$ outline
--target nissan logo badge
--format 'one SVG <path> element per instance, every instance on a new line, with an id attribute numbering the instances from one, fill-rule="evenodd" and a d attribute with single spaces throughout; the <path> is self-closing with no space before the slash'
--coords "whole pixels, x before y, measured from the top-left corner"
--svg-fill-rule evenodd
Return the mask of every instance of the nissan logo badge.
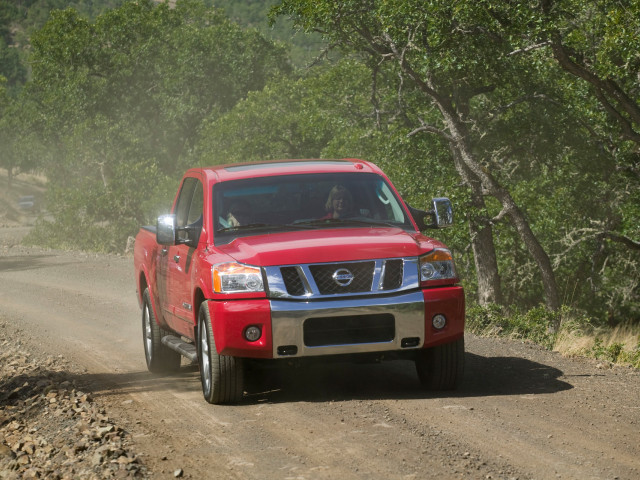
<path id="1" fill-rule="evenodd" d="M 354 279 L 354 275 L 346 268 L 342 268 L 337 270 L 333 273 L 332 278 L 335 282 L 337 284 L 342 287 L 345 287 L 351 284 Z"/>

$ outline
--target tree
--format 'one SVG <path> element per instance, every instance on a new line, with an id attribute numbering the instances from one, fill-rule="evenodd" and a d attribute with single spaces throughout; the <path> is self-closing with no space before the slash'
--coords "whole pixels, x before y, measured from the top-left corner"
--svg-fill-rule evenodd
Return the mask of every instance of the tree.
<path id="1" fill-rule="evenodd" d="M 164 189 L 168 178 L 176 179 L 189 164 L 202 120 L 223 113 L 253 90 L 261 89 L 268 79 L 288 69 L 284 48 L 276 46 L 254 31 L 244 31 L 225 18 L 220 12 L 194 0 L 179 1 L 175 8 L 145 0 L 140 0 L 106 12 L 91 22 L 72 9 L 53 12 L 47 24 L 33 36 L 33 79 L 26 92 L 40 104 L 42 133 L 57 156 L 45 166 L 55 207 L 55 223 L 39 225 L 40 231 L 58 229 L 67 245 L 72 239 L 85 248 L 118 249 L 141 223 L 150 221 L 158 212 L 158 205 L 152 205 L 147 199 L 164 198 L 165 209 L 173 193 Z M 74 224 L 83 226 L 74 237 L 68 235 Z M 39 237 L 57 238 L 52 231 Z"/>
<path id="2" fill-rule="evenodd" d="M 12 185 L 12 181 L 13 171 L 15 167 L 15 163 L 12 151 L 13 149 L 11 133 L 9 126 L 11 115 L 9 109 L 10 101 L 6 89 L 6 85 L 7 81 L 5 77 L 0 76 L 0 143 L 5 146 L 0 154 L 0 165 L 8 171 L 8 189 L 10 189 Z"/>
<path id="3" fill-rule="evenodd" d="M 23 95 L 11 96 L 4 87 L 6 80 L 0 76 L 0 143 L 3 147 L 0 152 L 0 167 L 7 169 L 7 188 L 11 189 L 14 176 L 21 172 L 34 169 L 45 155 L 46 151 L 34 128 L 33 121 L 36 115 L 36 109 L 34 103 L 28 98 Z"/>
<path id="4" fill-rule="evenodd" d="M 606 307 L 610 319 L 622 311 L 629 315 L 637 315 L 640 298 L 640 284 L 637 280 L 640 269 L 640 217 L 637 206 L 640 187 L 640 94 L 638 83 L 640 29 L 637 19 L 640 14 L 640 4 L 637 0 L 581 2 L 574 0 L 546 0 L 528 6 L 524 15 L 503 15 L 494 17 L 512 37 L 514 48 L 510 55 L 522 57 L 533 65 L 539 65 L 540 59 L 551 61 L 560 72 L 554 74 L 557 84 L 556 97 L 583 135 L 583 144 L 591 148 L 590 153 L 583 150 L 580 158 L 582 182 L 588 191 L 596 193 L 598 201 L 591 205 L 580 204 L 576 220 L 566 227 L 564 237 L 559 240 L 565 249 L 557 254 L 556 264 L 561 267 L 565 264 L 582 273 L 580 284 L 589 286 L 582 302 L 598 310 Z M 575 260 L 577 251 L 582 253 L 583 267 Z M 575 141 L 570 148 L 577 153 L 581 148 Z"/>
<path id="5" fill-rule="evenodd" d="M 482 2 L 430 2 L 428 6 L 419 1 L 355 2 L 314 2 L 303 0 L 283 0 L 274 13 L 293 15 L 307 31 L 318 31 L 345 49 L 369 55 L 374 63 L 393 62 L 401 77 L 403 89 L 419 93 L 418 109 L 429 110 L 432 105 L 439 114 L 438 124 L 428 123 L 417 116 L 413 119 L 415 126 L 413 133 L 426 132 L 435 134 L 446 140 L 459 175 L 472 192 L 472 196 L 481 208 L 484 196 L 490 195 L 499 201 L 501 210 L 494 220 L 507 217 L 538 266 L 548 308 L 558 309 L 561 304 L 554 272 L 549 257 L 534 234 L 525 215 L 508 190 L 486 167 L 487 163 L 482 151 L 477 149 L 475 139 L 481 132 L 474 133 L 473 103 L 478 97 L 488 98 L 503 85 L 517 83 L 516 65 L 506 55 L 513 49 L 491 14 L 492 7 Z M 478 272 L 491 272 L 489 281 L 481 283 L 481 287 L 489 289 L 496 284 L 497 271 L 491 259 L 491 223 L 486 219 L 481 227 L 472 225 L 474 239 L 485 239 L 475 255 L 477 262 L 487 262 L 478 266 Z M 488 297 L 497 298 L 497 292 L 491 292 Z"/>
<path id="6" fill-rule="evenodd" d="M 637 20 L 640 15 L 640 2 L 634 0 L 619 2 L 601 0 L 584 5 L 580 2 L 546 0 L 540 4 L 547 29 L 542 33 L 560 67 L 565 71 L 587 83 L 591 94 L 594 96 L 607 119 L 606 126 L 614 127 L 603 130 L 594 124 L 594 131 L 599 130 L 609 149 L 618 151 L 615 157 L 618 163 L 617 167 L 634 176 L 637 184 L 640 179 L 640 96 L 639 81 L 640 59 L 637 54 L 640 49 L 640 25 Z M 635 240 L 616 230 L 619 226 L 609 226 L 615 230 L 603 229 L 599 236 L 622 244 L 633 250 L 640 250 L 640 240 Z"/>
<path id="7" fill-rule="evenodd" d="M 297 34 L 292 28 L 292 23 L 285 19 L 281 19 L 275 24 L 270 24 L 268 17 L 269 10 L 279 0 L 246 0 L 242 1 L 234 0 L 206 0 L 210 3 L 223 10 L 226 15 L 233 21 L 246 28 L 255 28 L 268 38 L 288 45 L 290 58 L 293 65 L 303 67 L 310 65 L 327 48 L 319 35 L 311 35 Z"/>
<path id="8" fill-rule="evenodd" d="M 201 163 L 215 164 L 285 158 L 317 158 L 322 156 L 325 149 L 333 139 L 343 131 L 357 128 L 360 120 L 368 121 L 370 108 L 367 95 L 371 78 L 365 66 L 358 62 L 345 61 L 336 65 L 312 70 L 304 77 L 284 76 L 267 84 L 263 90 L 252 92 L 225 115 L 213 118 L 204 125 L 198 148 Z"/>

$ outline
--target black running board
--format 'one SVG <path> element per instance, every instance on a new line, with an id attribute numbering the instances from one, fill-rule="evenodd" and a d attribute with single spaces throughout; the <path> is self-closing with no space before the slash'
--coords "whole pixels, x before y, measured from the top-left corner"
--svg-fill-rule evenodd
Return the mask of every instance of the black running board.
<path id="1" fill-rule="evenodd" d="M 195 345 L 191 343 L 184 341 L 178 337 L 173 335 L 169 335 L 162 337 L 161 342 L 168 347 L 184 356 L 194 363 L 197 359 L 197 351 Z"/>

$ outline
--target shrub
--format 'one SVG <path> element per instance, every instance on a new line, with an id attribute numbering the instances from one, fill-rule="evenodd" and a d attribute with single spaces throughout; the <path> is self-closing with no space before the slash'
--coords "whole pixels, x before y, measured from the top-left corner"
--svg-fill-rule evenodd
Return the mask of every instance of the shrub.
<path id="1" fill-rule="evenodd" d="M 638 344 L 632 351 L 625 350 L 625 344 L 618 342 L 614 342 L 607 346 L 604 343 L 603 339 L 597 336 L 594 341 L 594 345 L 586 353 L 586 354 L 600 360 L 604 360 L 612 363 L 629 365 L 635 368 L 640 368 L 640 341 Z"/>
<path id="2" fill-rule="evenodd" d="M 466 323 L 468 331 L 485 336 L 502 336 L 524 340 L 528 340 L 541 345 L 550 350 L 553 346 L 556 336 L 551 330 L 551 326 L 556 322 L 560 313 L 550 311 L 542 306 L 537 307 L 525 312 L 521 312 L 515 309 L 511 311 L 494 304 L 486 306 L 475 305 L 468 309 Z"/>
<path id="3" fill-rule="evenodd" d="M 619 364 L 630 365 L 635 368 L 640 368 L 640 336 L 636 325 L 619 326 L 614 329 L 576 309 L 564 306 L 559 312 L 552 312 L 541 306 L 523 312 L 515 308 L 509 309 L 492 304 L 486 306 L 474 305 L 467 308 L 466 327 L 467 331 L 483 336 L 498 336 L 530 341 L 549 349 L 555 349 L 569 355 L 581 355 Z M 560 332 L 553 333 L 550 326 L 561 323 Z M 630 345 L 636 346 L 629 350 Z"/>

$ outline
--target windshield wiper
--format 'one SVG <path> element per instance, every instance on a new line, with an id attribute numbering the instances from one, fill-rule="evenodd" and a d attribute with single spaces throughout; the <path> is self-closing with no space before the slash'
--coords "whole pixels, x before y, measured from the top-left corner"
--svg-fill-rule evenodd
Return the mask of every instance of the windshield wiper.
<path id="1" fill-rule="evenodd" d="M 274 227 L 274 225 L 263 223 L 252 223 L 250 224 L 233 226 L 229 227 L 222 228 L 217 230 L 218 233 L 222 232 L 237 231 L 243 231 L 257 229 L 261 229 L 267 227 Z"/>
<path id="2" fill-rule="evenodd" d="M 350 225 L 373 226 L 387 226 L 398 227 L 398 225 L 373 219 L 353 218 L 328 218 L 324 219 L 304 220 L 294 222 L 294 223 L 288 225 L 298 227 L 298 226 L 305 227 L 325 226 L 342 225 Z"/>

